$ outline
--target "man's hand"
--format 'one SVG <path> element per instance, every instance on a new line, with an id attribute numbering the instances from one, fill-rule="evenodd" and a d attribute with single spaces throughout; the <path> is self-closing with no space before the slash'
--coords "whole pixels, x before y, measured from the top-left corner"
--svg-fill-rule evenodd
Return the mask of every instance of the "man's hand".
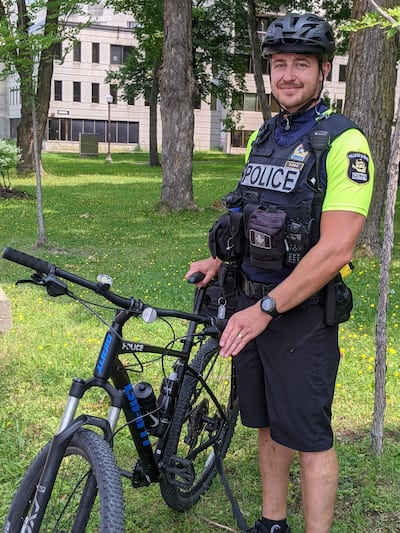
<path id="1" fill-rule="evenodd" d="M 202 272 L 205 276 L 203 280 L 196 284 L 197 287 L 202 287 L 206 286 L 216 276 L 221 265 L 223 261 L 217 258 L 208 257 L 210 258 L 197 261 L 191 263 L 190 268 L 185 277 L 186 280 L 192 275 L 197 272 Z"/>
<path id="2" fill-rule="evenodd" d="M 261 310 L 259 301 L 257 303 L 241 311 L 235 312 L 229 320 L 220 340 L 220 354 L 224 357 L 235 356 L 243 349 L 245 345 L 264 331 L 272 319 L 272 317 Z"/>

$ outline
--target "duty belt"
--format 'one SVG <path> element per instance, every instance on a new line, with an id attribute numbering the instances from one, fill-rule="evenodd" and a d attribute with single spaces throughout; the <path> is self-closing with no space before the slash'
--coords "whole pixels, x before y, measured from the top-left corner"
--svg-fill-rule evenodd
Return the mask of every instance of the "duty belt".
<path id="1" fill-rule="evenodd" d="M 250 281 L 252 280 L 243 279 L 241 288 L 245 295 L 254 299 L 259 300 L 268 295 L 271 290 L 277 286 L 276 284 L 265 284 L 265 283 Z M 322 291 L 320 291 L 313 295 L 301 304 L 299 306 L 308 305 L 315 305 L 323 303 Z"/>

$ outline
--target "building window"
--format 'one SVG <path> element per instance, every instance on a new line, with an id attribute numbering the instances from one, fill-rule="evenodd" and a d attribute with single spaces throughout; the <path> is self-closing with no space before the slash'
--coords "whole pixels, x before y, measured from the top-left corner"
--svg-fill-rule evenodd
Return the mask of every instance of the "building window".
<path id="1" fill-rule="evenodd" d="M 57 101 L 62 101 L 62 81 L 56 80 L 54 82 L 54 100 Z"/>
<path id="2" fill-rule="evenodd" d="M 16 106 L 20 105 L 20 90 L 18 86 L 16 86 L 9 89 L 9 105 L 12 106 Z"/>
<path id="3" fill-rule="evenodd" d="M 99 83 L 92 83 L 92 95 L 91 99 L 92 103 L 99 103 Z"/>
<path id="4" fill-rule="evenodd" d="M 125 46 L 119 45 L 110 45 L 110 63 L 113 64 L 124 64 L 132 49 L 132 47 Z"/>
<path id="5" fill-rule="evenodd" d="M 98 43 L 92 43 L 92 63 L 99 63 L 100 61 L 100 44 Z"/>
<path id="6" fill-rule="evenodd" d="M 248 145 L 247 144 L 249 138 L 253 132 L 252 130 L 233 130 L 231 133 L 231 146 L 234 147 L 240 148 L 244 148 Z"/>
<path id="7" fill-rule="evenodd" d="M 89 133 L 97 133 L 100 142 L 106 142 L 107 126 L 107 120 L 78 119 L 50 118 L 48 124 L 48 130 L 47 134 L 48 140 L 63 141 L 78 141 L 80 132 Z M 111 121 L 111 141 L 115 142 L 131 144 L 138 144 L 139 140 L 139 122 L 115 121 Z"/>
<path id="8" fill-rule="evenodd" d="M 346 65 L 341 64 L 340 66 L 339 64 L 339 82 L 345 82 L 346 80 Z"/>
<path id="9" fill-rule="evenodd" d="M 268 59 L 263 58 L 261 59 L 262 69 L 262 74 L 265 75 L 270 74 L 270 72 L 269 67 L 270 63 Z M 250 56 L 247 56 L 247 73 L 254 73 L 254 62 L 251 54 Z"/>
<path id="10" fill-rule="evenodd" d="M 62 58 L 62 42 L 58 42 L 54 44 L 54 59 L 57 60 L 61 60 Z"/>
<path id="11" fill-rule="evenodd" d="M 76 102 L 80 102 L 81 100 L 81 83 L 79 82 L 73 82 L 73 101 Z"/>
<path id="12" fill-rule="evenodd" d="M 110 94 L 113 98 L 112 104 L 117 104 L 118 96 L 118 89 L 116 85 L 111 85 L 109 86 L 110 92 Z"/>
<path id="13" fill-rule="evenodd" d="M 73 61 L 78 62 L 82 61 L 81 60 L 81 43 L 80 41 L 76 41 L 74 45 L 73 52 Z"/>

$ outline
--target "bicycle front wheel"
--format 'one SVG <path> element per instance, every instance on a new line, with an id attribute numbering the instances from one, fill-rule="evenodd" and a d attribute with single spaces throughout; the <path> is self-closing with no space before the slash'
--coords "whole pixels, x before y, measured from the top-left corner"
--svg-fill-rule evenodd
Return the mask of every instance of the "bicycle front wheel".
<path id="1" fill-rule="evenodd" d="M 91 430 L 80 429 L 72 438 L 60 463 L 53 488 L 41 522 L 35 521 L 35 505 L 34 496 L 44 467 L 50 444 L 46 445 L 31 463 L 14 496 L 4 528 L 4 532 L 17 532 L 26 533 L 32 531 L 59 533 L 82 533 L 86 532 L 97 533 L 122 533 L 124 529 L 124 516 L 121 478 L 110 446 L 101 436 Z"/>
<path id="2" fill-rule="evenodd" d="M 163 458 L 164 474 L 160 482 L 161 493 L 168 506 L 177 511 L 184 511 L 192 507 L 209 488 L 216 474 L 215 451 L 223 458 L 230 444 L 238 414 L 238 403 L 233 363 L 220 357 L 218 342 L 210 338 L 199 350 L 190 366 L 196 372 L 203 377 L 203 382 L 189 371 L 185 375 L 165 447 Z M 214 394 L 215 400 L 205 386 L 204 381 Z"/>

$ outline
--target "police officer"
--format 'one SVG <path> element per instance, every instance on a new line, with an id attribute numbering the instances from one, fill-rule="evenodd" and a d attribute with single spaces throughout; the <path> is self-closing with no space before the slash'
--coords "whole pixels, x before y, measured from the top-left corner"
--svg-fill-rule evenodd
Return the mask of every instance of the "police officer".
<path id="1" fill-rule="evenodd" d="M 275 19 L 267 30 L 262 43 L 262 54 L 269 59 L 272 94 L 280 106 L 280 113 L 262 126 L 250 139 L 242 178 L 233 194 L 227 195 L 227 208 L 232 200 L 243 215 L 244 237 L 247 241 L 244 254 L 240 257 L 241 277 L 240 309 L 230 319 L 220 341 L 220 356 L 233 356 L 237 371 L 241 417 L 244 425 L 258 429 L 259 465 L 262 483 L 262 517 L 255 525 L 254 532 L 290 532 L 286 521 L 289 472 L 295 453 L 299 453 L 303 507 L 306 533 L 328 533 L 332 526 L 338 479 L 338 467 L 331 426 L 331 408 L 339 360 L 337 312 L 327 309 L 326 286 L 351 259 L 369 208 L 374 170 L 368 144 L 362 132 L 342 115 L 333 113 L 320 99 L 324 82 L 330 71 L 335 48 L 331 27 L 324 19 L 309 13 L 301 15 L 294 13 Z M 217 273 L 226 258 L 217 256 L 192 263 L 186 277 L 199 270 L 206 275 L 200 286 L 206 285 Z"/>

